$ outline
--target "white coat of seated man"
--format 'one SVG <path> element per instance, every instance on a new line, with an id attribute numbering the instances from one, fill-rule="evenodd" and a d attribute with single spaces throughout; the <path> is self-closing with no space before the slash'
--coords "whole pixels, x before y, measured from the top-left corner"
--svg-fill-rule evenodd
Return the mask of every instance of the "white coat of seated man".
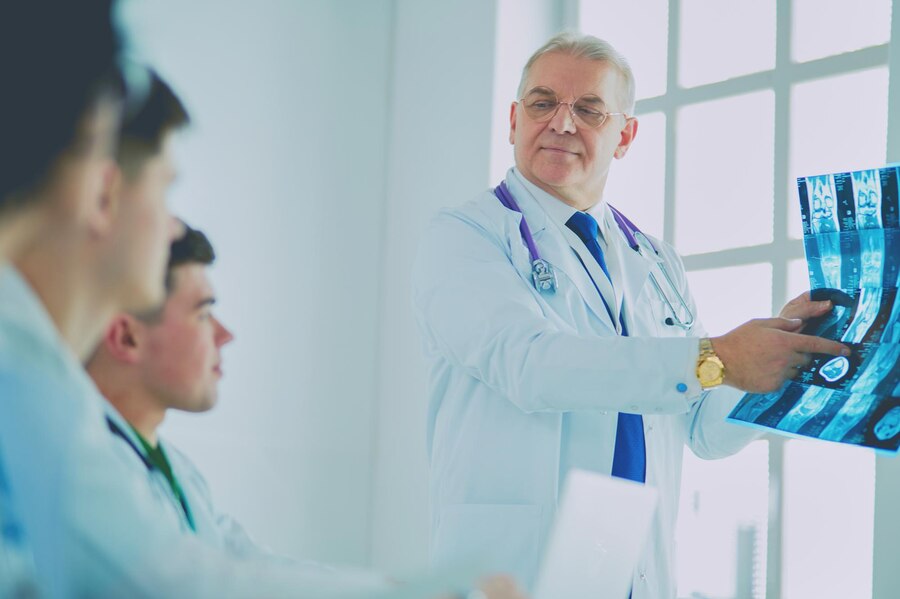
<path id="1" fill-rule="evenodd" d="M 222 371 L 222 348 L 233 340 L 233 334 L 212 314 L 216 299 L 206 271 L 215 259 L 214 250 L 205 234 L 185 225 L 185 233 L 172 243 L 165 283 L 167 296 L 163 306 L 151 312 L 138 315 L 122 313 L 114 318 L 87 366 L 88 372 L 107 401 L 107 421 L 111 434 L 116 437 L 123 459 L 135 470 L 145 473 L 157 499 L 172 509 L 166 511 L 185 531 L 239 559 L 273 560 L 318 575 L 330 576 L 351 588 L 364 588 L 369 584 L 373 592 L 382 592 L 393 585 L 384 575 L 356 568 L 338 567 L 280 555 L 255 542 L 239 522 L 216 508 L 206 480 L 189 458 L 159 436 L 158 429 L 170 409 L 195 413 L 207 412 L 216 405 Z M 485 578 L 475 596 L 497 599 L 522 599 L 514 583 L 505 576 Z"/>

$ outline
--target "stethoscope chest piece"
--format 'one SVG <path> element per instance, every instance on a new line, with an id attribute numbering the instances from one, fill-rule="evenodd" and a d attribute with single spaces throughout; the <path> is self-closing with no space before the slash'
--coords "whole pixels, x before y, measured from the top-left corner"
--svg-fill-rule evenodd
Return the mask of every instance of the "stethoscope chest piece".
<path id="1" fill-rule="evenodd" d="M 532 276 L 535 287 L 541 294 L 554 294 L 558 288 L 557 279 L 554 271 L 551 265 L 544 260 L 539 258 L 532 262 Z"/>

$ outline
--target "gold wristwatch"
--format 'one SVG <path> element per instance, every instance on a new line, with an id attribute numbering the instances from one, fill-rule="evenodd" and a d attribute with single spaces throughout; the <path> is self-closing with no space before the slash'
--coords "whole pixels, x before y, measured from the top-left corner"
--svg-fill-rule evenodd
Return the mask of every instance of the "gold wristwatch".
<path id="1" fill-rule="evenodd" d="M 696 375 L 703 389 L 707 389 L 721 385 L 723 383 L 725 372 L 725 367 L 722 361 L 715 352 L 709 338 L 702 338 L 699 344 L 699 353 L 696 370 Z"/>

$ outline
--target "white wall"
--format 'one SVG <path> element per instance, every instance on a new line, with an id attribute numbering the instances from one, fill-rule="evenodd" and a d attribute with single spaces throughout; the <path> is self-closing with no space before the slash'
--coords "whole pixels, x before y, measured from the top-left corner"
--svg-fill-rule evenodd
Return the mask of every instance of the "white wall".
<path id="1" fill-rule="evenodd" d="M 381 293 L 376 458 L 373 498 L 373 563 L 392 572 L 423 568 L 427 563 L 428 520 L 425 430 L 427 402 L 426 373 L 410 302 L 410 272 L 422 229 L 438 208 L 466 202 L 500 179 L 511 164 L 512 152 L 507 150 L 508 112 L 524 61 L 555 29 L 560 11 L 553 0 L 462 0 L 455 2 L 397 1 L 395 12 L 386 223 Z"/>
<path id="2" fill-rule="evenodd" d="M 465 202 L 502 176 L 513 158 L 505 138 L 509 107 L 526 57 L 559 26 L 563 0 L 303 0 L 227 1 L 126 0 L 122 11 L 138 56 L 154 64 L 184 98 L 196 121 L 180 147 L 182 178 L 174 192 L 173 210 L 209 233 L 220 257 L 212 276 L 220 299 L 219 314 L 238 336 L 226 352 L 220 405 L 208 416 L 171 415 L 163 430 L 204 470 L 221 505 L 239 517 L 258 538 L 284 552 L 332 561 L 365 564 L 401 573 L 424 568 L 427 557 L 427 489 L 425 441 L 425 370 L 410 305 L 409 276 L 421 229 L 438 207 Z"/>
<path id="3" fill-rule="evenodd" d="M 395 10 L 393 72 L 391 95 L 387 205 L 385 223 L 385 257 L 382 268 L 379 350 L 379 391 L 375 474 L 373 496 L 373 556 L 376 566 L 397 571 L 426 565 L 427 527 L 425 436 L 426 391 L 424 366 L 410 303 L 410 270 L 422 227 L 438 207 L 463 202 L 487 186 L 490 148 L 494 12 L 495 1 L 423 2 L 416 0 L 397 0 Z"/>
<path id="4" fill-rule="evenodd" d="M 201 466 L 222 506 L 239 516 L 256 536 L 280 551 L 327 560 L 362 564 L 368 562 L 378 293 L 385 183 L 385 154 L 391 2 L 368 0 L 314 1 L 129 0 L 122 8 L 137 54 L 155 64 L 185 100 L 196 121 L 182 146 L 182 178 L 172 197 L 175 212 L 209 233 L 219 256 L 213 279 L 220 299 L 219 316 L 236 332 L 237 341 L 226 350 L 220 404 L 210 415 L 170 417 L 164 429 Z"/>

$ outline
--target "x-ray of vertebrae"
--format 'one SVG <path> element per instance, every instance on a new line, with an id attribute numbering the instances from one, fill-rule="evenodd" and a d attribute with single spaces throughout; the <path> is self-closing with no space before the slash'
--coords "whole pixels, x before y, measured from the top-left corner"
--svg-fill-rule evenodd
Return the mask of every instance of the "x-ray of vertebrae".
<path id="1" fill-rule="evenodd" d="M 900 445 L 900 302 L 896 300 L 900 265 L 900 206 L 898 202 L 899 166 L 807 177 L 797 179 L 807 262 L 813 299 L 831 299 L 835 307 L 829 314 L 807 322 L 805 333 L 842 341 L 853 349 L 850 357 L 817 356 L 777 393 L 745 395 L 728 417 L 733 421 L 779 432 L 897 452 Z"/>

